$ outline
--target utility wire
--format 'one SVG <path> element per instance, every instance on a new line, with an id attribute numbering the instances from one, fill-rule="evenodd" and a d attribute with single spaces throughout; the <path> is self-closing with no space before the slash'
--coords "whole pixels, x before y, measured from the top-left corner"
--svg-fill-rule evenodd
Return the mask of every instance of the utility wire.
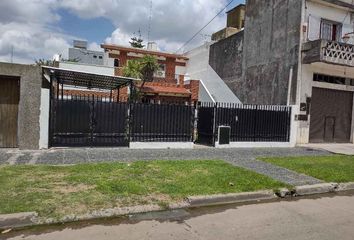
<path id="1" fill-rule="evenodd" d="M 205 25 L 196 33 L 185 43 L 174 53 L 177 53 L 187 45 L 202 31 L 214 20 L 230 5 L 231 5 L 232 2 L 234 2 L 234 0 L 230 0 L 228 4 L 213 17 L 209 22 Z"/>

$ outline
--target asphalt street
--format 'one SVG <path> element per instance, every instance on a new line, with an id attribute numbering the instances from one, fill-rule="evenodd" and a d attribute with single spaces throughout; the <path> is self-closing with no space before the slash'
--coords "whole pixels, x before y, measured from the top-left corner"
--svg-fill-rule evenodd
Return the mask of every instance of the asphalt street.
<path id="1" fill-rule="evenodd" d="M 156 214 L 148 214 L 131 217 L 127 219 L 118 219 L 101 222 L 76 224 L 52 227 L 37 228 L 20 232 L 11 232 L 6 235 L 0 235 L 0 238 L 12 239 L 51 240 L 68 240 L 72 239 L 79 240 L 95 239 L 104 240 L 154 239 L 158 240 L 183 239 L 194 240 L 221 239 L 225 240 L 242 239 L 282 240 L 286 239 L 297 240 L 331 240 L 335 239 L 348 240 L 354 239 L 354 193 L 344 193 L 340 194 L 324 195 L 318 198 L 310 198 L 254 204 L 239 206 L 228 206 L 169 212 L 164 212 Z"/>

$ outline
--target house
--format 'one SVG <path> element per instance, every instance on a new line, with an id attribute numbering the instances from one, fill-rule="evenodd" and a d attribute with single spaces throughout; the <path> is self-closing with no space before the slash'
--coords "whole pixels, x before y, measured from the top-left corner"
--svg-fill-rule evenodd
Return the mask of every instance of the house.
<path id="1" fill-rule="evenodd" d="M 141 90 L 144 102 L 166 103 L 193 104 L 199 100 L 199 81 L 189 79 L 186 75 L 186 65 L 189 59 L 182 55 L 169 53 L 158 51 L 156 43 L 149 43 L 148 49 L 144 49 L 134 48 L 109 44 L 101 44 L 103 52 L 92 51 L 87 49 L 87 43 L 82 41 L 74 41 L 74 47 L 69 49 L 69 60 L 60 62 L 58 67 L 68 70 L 80 71 L 88 73 L 116 76 L 123 76 L 123 68 L 129 60 L 138 59 L 146 55 L 151 55 L 157 58 L 160 68 L 154 75 L 154 81 L 145 83 Z M 107 98 L 112 96 L 122 101 L 127 101 L 129 94 L 128 88 L 123 88 L 119 93 L 113 90 L 113 93 L 108 92 L 97 94 Z M 80 89 L 75 89 L 71 88 L 64 91 L 68 94 L 87 95 L 87 92 Z M 138 88 L 141 84 L 138 79 L 135 83 Z"/>
<path id="2" fill-rule="evenodd" d="M 353 143 L 353 111 L 354 73 L 353 18 L 354 6 L 352 0 L 304 0 L 274 1 L 246 0 L 245 25 L 244 30 L 226 38 L 222 39 L 210 46 L 210 54 L 209 61 L 210 65 L 243 103 L 250 104 L 293 105 L 296 112 L 297 138 L 297 144 L 333 142 L 338 143 Z"/>
<path id="3" fill-rule="evenodd" d="M 157 58 L 160 68 L 154 75 L 154 81 L 145 83 L 143 88 L 141 90 L 144 95 L 143 101 L 148 102 L 193 103 L 198 101 L 199 89 L 199 81 L 195 80 L 190 80 L 186 78 L 186 65 L 189 59 L 183 55 L 169 53 L 158 51 L 156 43 L 149 43 L 147 49 L 133 48 L 109 44 L 103 44 L 100 46 L 104 49 L 105 53 L 108 57 L 109 66 L 113 66 L 115 69 L 115 76 L 123 76 L 123 68 L 129 60 L 139 59 L 146 55 L 150 55 Z"/>

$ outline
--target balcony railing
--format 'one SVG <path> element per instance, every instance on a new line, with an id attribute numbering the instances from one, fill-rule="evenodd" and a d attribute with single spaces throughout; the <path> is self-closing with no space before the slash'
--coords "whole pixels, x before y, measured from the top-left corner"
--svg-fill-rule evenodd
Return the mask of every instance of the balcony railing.
<path id="1" fill-rule="evenodd" d="M 324 58 L 326 61 L 333 62 L 343 65 L 347 65 L 354 66 L 354 45 L 345 44 L 337 42 L 327 42 L 325 47 L 323 49 L 324 53 Z"/>
<path id="2" fill-rule="evenodd" d="M 154 77 L 156 81 L 169 82 L 169 83 L 182 84 L 184 83 L 185 76 L 183 75 L 177 74 L 173 74 L 165 73 L 163 77 L 158 77 L 156 74 Z M 115 76 L 123 76 L 123 68 L 121 67 L 116 67 L 115 70 Z"/>
<path id="3" fill-rule="evenodd" d="M 302 48 L 303 56 L 303 63 L 307 64 L 317 62 L 323 62 L 332 64 L 339 65 L 354 67 L 354 45 L 334 41 L 320 40 L 315 40 L 317 41 L 308 42 L 304 44 Z"/>

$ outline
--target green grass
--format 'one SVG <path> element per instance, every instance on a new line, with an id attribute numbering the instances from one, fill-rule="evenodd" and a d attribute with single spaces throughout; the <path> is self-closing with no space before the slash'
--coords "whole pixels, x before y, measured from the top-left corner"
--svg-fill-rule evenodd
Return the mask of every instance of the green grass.
<path id="1" fill-rule="evenodd" d="M 265 176 L 240 168 L 235 167 L 222 161 L 153 161 L 149 162 L 137 162 L 129 164 L 119 163 L 84 164 L 72 166 L 0 166 L 0 214 L 32 211 L 36 211 L 43 217 L 60 217 L 67 214 L 81 214 L 100 209 L 154 203 L 163 206 L 172 201 L 178 201 L 188 196 L 253 191 L 265 189 L 277 189 L 285 185 Z"/>
<path id="2" fill-rule="evenodd" d="M 354 182 L 354 156 L 332 155 L 334 156 L 308 157 L 298 157 L 276 158 L 270 158 L 260 159 L 263 161 L 286 168 L 291 170 L 311 176 L 324 181 L 341 183 L 348 182 Z"/>

